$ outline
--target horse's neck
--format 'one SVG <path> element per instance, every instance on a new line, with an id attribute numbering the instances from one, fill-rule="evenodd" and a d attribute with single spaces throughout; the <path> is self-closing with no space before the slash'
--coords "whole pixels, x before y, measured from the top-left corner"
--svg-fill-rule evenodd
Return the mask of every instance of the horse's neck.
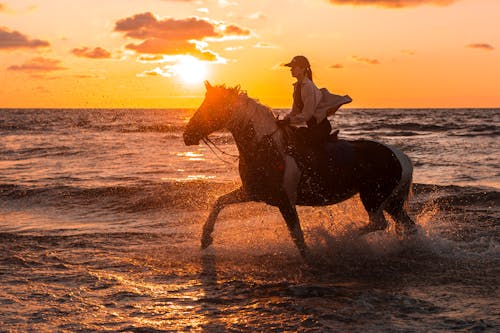
<path id="1" fill-rule="evenodd" d="M 227 126 L 237 141 L 238 137 L 244 135 L 248 140 L 249 131 L 254 131 L 254 139 L 256 142 L 260 141 L 264 137 L 271 134 L 276 131 L 277 127 L 274 117 L 268 109 L 254 100 L 245 95 L 241 95 L 234 104 L 234 110 L 230 121 Z"/>
<path id="2" fill-rule="evenodd" d="M 231 120 L 228 124 L 227 128 L 231 131 L 237 145 L 240 155 L 240 159 L 247 160 L 247 159 L 254 160 L 264 146 L 268 150 L 270 144 L 282 155 L 284 154 L 284 140 L 278 128 L 273 114 L 268 108 L 252 99 L 242 95 L 239 102 L 234 105 L 234 111 Z"/>

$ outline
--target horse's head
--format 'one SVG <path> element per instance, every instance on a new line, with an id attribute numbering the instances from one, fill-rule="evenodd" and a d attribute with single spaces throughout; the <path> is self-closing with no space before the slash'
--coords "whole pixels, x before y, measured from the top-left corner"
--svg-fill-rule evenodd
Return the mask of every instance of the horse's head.
<path id="1" fill-rule="evenodd" d="M 213 86 L 207 81 L 205 81 L 206 93 L 204 100 L 200 106 L 191 118 L 183 134 L 184 141 L 186 145 L 197 145 L 201 139 L 213 132 L 225 127 L 231 116 L 233 110 L 232 106 L 236 101 L 239 95 L 239 88 L 227 88 L 223 86 Z"/>

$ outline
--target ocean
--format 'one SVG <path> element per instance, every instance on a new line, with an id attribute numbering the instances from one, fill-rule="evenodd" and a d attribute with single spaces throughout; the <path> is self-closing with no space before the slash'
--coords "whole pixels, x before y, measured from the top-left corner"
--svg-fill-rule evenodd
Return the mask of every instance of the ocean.
<path id="1" fill-rule="evenodd" d="M 294 246 L 277 208 L 254 202 L 225 208 L 216 223 L 213 246 L 203 251 L 199 249 L 201 228 L 216 198 L 240 185 L 236 159 L 220 152 L 217 156 L 205 145 L 185 147 L 181 133 L 194 110 L 176 109 L 0 109 L 0 332 L 450 332 L 500 332 L 499 280 L 500 276 L 500 109 L 341 109 L 331 121 L 343 139 L 371 139 L 397 146 L 411 157 L 414 164 L 413 196 L 410 201 L 410 215 L 420 228 L 416 237 L 400 240 L 392 230 L 359 237 L 354 231 L 369 221 L 357 197 L 330 207 L 298 207 L 302 225 L 314 262 L 304 263 Z M 212 134 L 211 138 L 226 154 L 238 154 L 230 133 L 223 131 Z"/>

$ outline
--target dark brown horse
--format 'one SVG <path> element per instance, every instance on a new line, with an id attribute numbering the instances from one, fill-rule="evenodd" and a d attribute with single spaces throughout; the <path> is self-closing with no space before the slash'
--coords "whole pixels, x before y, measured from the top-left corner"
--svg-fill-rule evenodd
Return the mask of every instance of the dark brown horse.
<path id="1" fill-rule="evenodd" d="M 381 143 L 365 140 L 351 141 L 337 140 L 327 143 L 321 151 L 321 171 L 308 167 L 306 158 L 300 163 L 288 153 L 286 148 L 285 131 L 276 125 L 276 120 L 270 109 L 251 98 L 237 88 L 213 87 L 207 82 L 207 92 L 202 104 L 190 120 L 183 134 L 185 145 L 196 145 L 211 133 L 224 128 L 232 133 L 239 151 L 239 170 L 242 183 L 241 187 L 218 198 L 203 228 L 202 248 L 208 247 L 213 241 L 211 234 L 217 217 L 223 207 L 227 205 L 252 201 L 260 201 L 278 207 L 286 222 L 292 238 L 303 257 L 308 254 L 295 205 L 314 206 L 325 206 L 343 201 L 358 193 L 363 204 L 369 215 L 369 224 L 361 229 L 363 233 L 386 229 L 388 224 L 382 211 L 387 211 L 396 222 L 396 230 L 402 234 L 415 232 L 415 225 L 404 208 L 411 186 L 413 169 L 410 159 L 398 149 Z"/>

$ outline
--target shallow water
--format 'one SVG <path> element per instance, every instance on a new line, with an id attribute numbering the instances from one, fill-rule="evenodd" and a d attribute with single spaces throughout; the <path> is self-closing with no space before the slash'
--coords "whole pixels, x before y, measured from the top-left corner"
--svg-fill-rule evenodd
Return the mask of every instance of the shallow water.
<path id="1" fill-rule="evenodd" d="M 299 207 L 299 213 L 312 256 L 310 262 L 303 262 L 294 247 L 277 209 L 260 203 L 239 205 L 223 210 L 217 222 L 213 246 L 205 251 L 198 250 L 201 227 L 215 198 L 238 186 L 236 167 L 221 162 L 204 147 L 183 147 L 181 132 L 191 110 L 0 110 L 0 285 L 0 331 L 121 332 L 346 332 L 450 332 L 494 332 L 500 330 L 500 308 L 498 298 L 500 219 L 498 180 L 498 110 L 345 110 L 339 122 L 344 138 L 370 137 L 399 146 L 415 161 L 414 195 L 410 203 L 410 212 L 420 229 L 413 239 L 399 239 L 392 229 L 359 238 L 355 231 L 368 220 L 357 197 L 328 208 Z M 213 137 L 227 152 L 236 152 L 230 136 L 225 132 Z M 433 113 L 433 121 L 421 116 Z"/>
<path id="2" fill-rule="evenodd" d="M 205 252 L 198 249 L 199 226 L 206 214 L 205 210 L 183 211 L 176 214 L 160 213 L 154 223 L 125 218 L 120 232 L 114 225 L 107 230 L 93 230 L 88 226 L 76 234 L 64 230 L 38 231 L 34 233 L 5 232 L 1 234 L 0 277 L 2 288 L 0 303 L 4 310 L 0 316 L 4 326 L 17 331 L 121 331 L 130 332 L 195 331 L 207 332 L 230 331 L 294 331 L 313 332 L 336 331 L 376 332 L 381 330 L 398 332 L 451 331 L 494 331 L 499 328 L 498 297 L 498 208 L 491 208 L 500 198 L 498 192 L 489 192 L 486 197 L 477 189 L 477 201 L 447 209 L 439 200 L 455 195 L 452 189 L 418 185 L 413 212 L 421 230 L 413 240 L 400 240 L 390 231 L 359 238 L 353 230 L 367 221 L 357 199 L 324 209 L 300 208 L 300 215 L 314 258 L 305 264 L 298 255 L 276 210 L 261 204 L 249 204 L 244 208 L 229 208 L 223 212 L 216 228 L 214 246 Z M 427 199 L 430 194 L 438 199 Z"/>

